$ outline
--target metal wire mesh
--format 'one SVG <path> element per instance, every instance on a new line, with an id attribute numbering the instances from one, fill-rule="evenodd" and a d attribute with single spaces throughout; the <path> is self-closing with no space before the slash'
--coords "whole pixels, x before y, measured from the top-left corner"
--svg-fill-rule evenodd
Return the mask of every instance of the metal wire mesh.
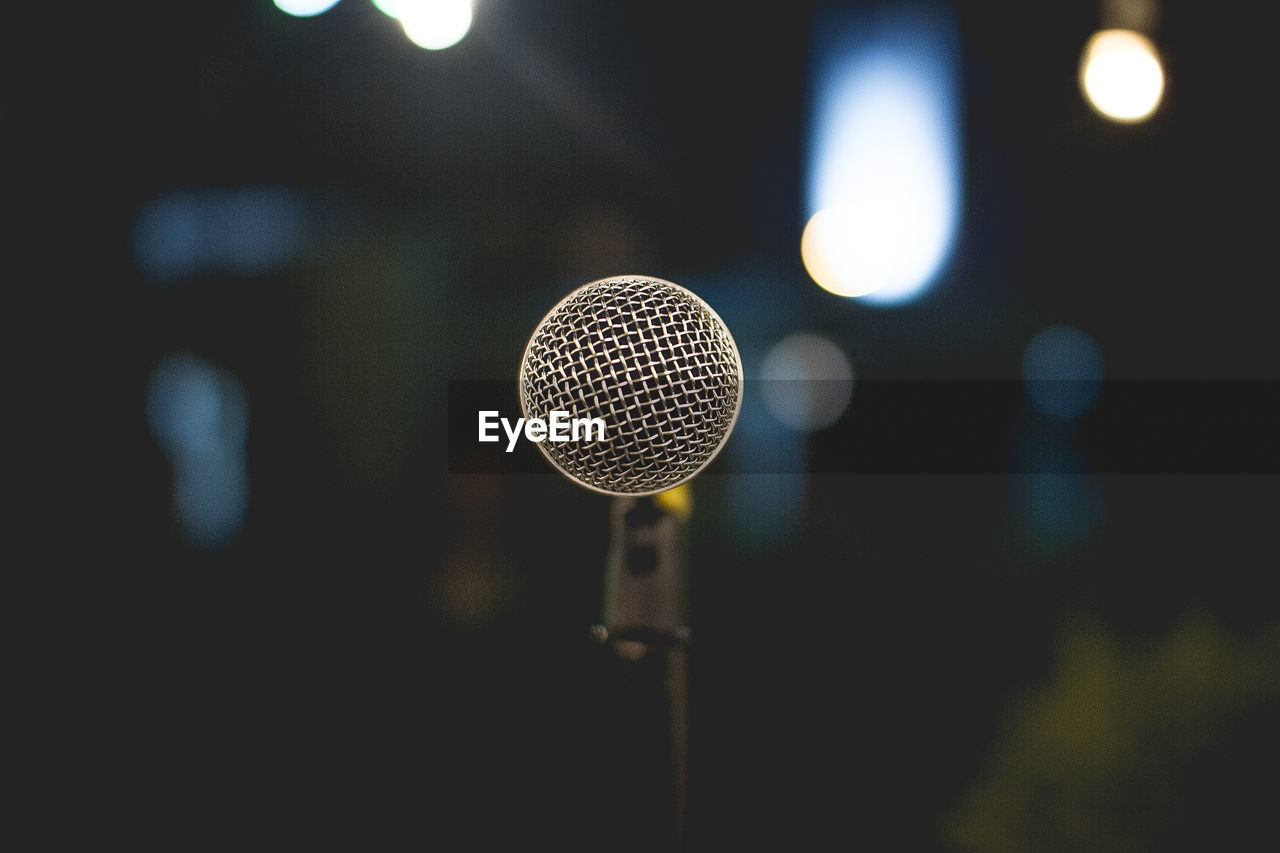
<path id="1" fill-rule="evenodd" d="M 553 411 L 567 412 L 570 418 L 601 418 L 605 424 L 604 440 L 538 443 L 540 450 L 559 470 L 586 487 L 614 495 L 643 495 L 669 489 L 691 478 L 715 456 L 733 428 L 741 402 L 742 370 L 738 349 L 722 320 L 697 296 L 672 282 L 641 276 L 620 276 L 589 283 L 572 292 L 543 319 L 528 342 L 520 370 L 521 406 L 525 417 L 548 419 Z"/>

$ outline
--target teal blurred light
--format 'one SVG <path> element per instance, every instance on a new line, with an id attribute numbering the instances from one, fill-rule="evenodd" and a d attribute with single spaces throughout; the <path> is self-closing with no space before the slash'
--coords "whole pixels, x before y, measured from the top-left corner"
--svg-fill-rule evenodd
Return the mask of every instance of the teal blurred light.
<path id="1" fill-rule="evenodd" d="M 889 307 L 917 299 L 935 281 L 948 259 L 960 216 L 962 197 L 957 35 L 953 13 L 941 5 L 881 4 L 869 7 L 829 9 L 815 18 L 806 221 L 821 211 L 829 211 L 821 249 L 829 265 L 837 266 L 845 286 L 826 289 Z M 840 224 L 830 228 L 832 215 Z"/>
<path id="2" fill-rule="evenodd" d="M 1100 348 L 1087 333 L 1069 326 L 1055 325 L 1042 330 L 1034 336 L 1025 349 L 1022 362 L 1022 375 L 1028 396 L 1037 410 L 1051 417 L 1063 420 L 1073 420 L 1090 409 L 1100 393 L 1104 367 L 1104 360 Z"/>

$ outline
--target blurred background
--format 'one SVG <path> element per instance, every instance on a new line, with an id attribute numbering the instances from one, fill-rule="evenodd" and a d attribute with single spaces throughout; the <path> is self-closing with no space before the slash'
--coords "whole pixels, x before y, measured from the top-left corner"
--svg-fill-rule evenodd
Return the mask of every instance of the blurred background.
<path id="1" fill-rule="evenodd" d="M 718 466 L 693 483 L 689 849 L 1041 850 L 1265 850 L 1280 844 L 1280 610 L 1274 474 L 1088 474 L 1070 466 L 1102 380 L 1166 383 L 1183 394 L 1233 381 L 1276 379 L 1277 76 L 1273 36 L 1247 3 L 793 3 L 383 0 L 222 0 L 216 3 L 24 4 L 0 24 L 0 123 L 9 289 L 11 526 L 3 595 L 6 759 L 0 824 L 18 849 L 621 850 L 615 781 L 631 772 L 617 705 L 585 628 L 598 618 L 610 502 L 553 474 L 450 474 L 445 452 L 448 382 L 513 378 L 529 333 L 554 302 L 584 281 L 632 271 L 677 281 L 707 299 L 736 335 L 749 379 L 824 392 L 751 396 Z M 860 381 L 998 380 L 1026 390 L 1002 443 L 1016 463 L 992 473 L 835 474 L 815 463 L 856 449 Z M 1042 396 L 1035 380 L 1076 380 Z"/>

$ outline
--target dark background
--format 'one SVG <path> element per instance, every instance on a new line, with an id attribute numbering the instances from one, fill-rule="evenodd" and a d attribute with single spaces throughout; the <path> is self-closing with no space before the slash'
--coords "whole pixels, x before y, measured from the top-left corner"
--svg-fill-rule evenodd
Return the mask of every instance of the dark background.
<path id="1" fill-rule="evenodd" d="M 869 308 L 819 291 L 799 263 L 811 2 L 775 4 L 481 0 L 470 36 L 439 54 L 418 49 L 368 3 L 345 0 L 317 19 L 291 19 L 267 1 L 10 8 L 0 26 L 0 111 L 10 354 L 8 484 L 14 492 L 3 607 L 5 739 L 1 818 L 17 849 L 613 849 L 626 782 L 645 753 L 618 729 L 627 712 L 585 627 L 597 618 L 609 502 L 553 475 L 448 475 L 443 448 L 447 381 L 510 378 L 537 319 L 577 283 L 622 272 L 648 272 L 703 291 L 749 350 L 790 329 L 819 329 L 842 343 L 862 378 L 1016 378 L 1025 341 L 1053 322 L 1086 328 L 1103 349 L 1111 379 L 1274 379 L 1277 93 L 1273 37 L 1248 4 L 1166 3 L 1157 37 L 1169 79 L 1163 108 L 1142 126 L 1107 125 L 1083 103 L 1075 81 L 1079 50 L 1099 22 L 1092 2 L 960 4 L 966 204 L 949 271 L 922 301 L 900 309 Z M 694 484 L 690 849 L 952 849 L 951 817 L 985 778 L 1026 807 L 988 815 L 1008 840 L 973 849 L 1274 849 L 1278 688 L 1273 677 L 1277 485 L 1274 476 L 1094 476 L 1064 528 L 1035 521 L 1033 488 L 1018 476 L 811 476 L 796 530 L 763 542 L 741 527 L 723 475 Z M 148 431 L 143 402 L 153 367 L 170 351 L 191 351 L 238 376 L 249 396 L 250 511 L 240 537 L 212 553 L 187 546 L 171 517 L 169 462 Z M 170 188 L 293 187 L 312 205 L 314 239 L 295 264 L 260 275 L 204 274 L 161 289 L 146 281 L 130 249 L 135 219 L 147 201 Z M 998 758 L 1013 740 L 1040 757 L 1014 772 Z M 817 439 L 836 446 L 857 410 Z"/>

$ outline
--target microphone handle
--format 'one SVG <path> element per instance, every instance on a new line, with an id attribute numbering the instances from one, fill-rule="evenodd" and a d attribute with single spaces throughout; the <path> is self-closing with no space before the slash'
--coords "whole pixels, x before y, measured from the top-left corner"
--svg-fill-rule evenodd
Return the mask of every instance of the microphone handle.
<path id="1" fill-rule="evenodd" d="M 649 726 L 658 717 L 664 718 L 664 735 L 669 757 L 668 791 L 647 791 L 649 802 L 668 802 L 669 822 L 657 817 L 657 825 L 636 828 L 631 835 L 636 849 L 683 848 L 687 792 L 688 704 L 687 643 L 689 636 L 687 613 L 687 581 L 684 556 L 684 528 L 689 506 L 687 485 L 655 497 L 616 497 L 612 504 L 610 548 L 606 572 L 602 623 L 593 627 L 593 637 L 612 646 L 624 700 L 631 709 L 662 707 L 656 715 L 630 717 L 634 725 Z M 645 802 L 646 792 L 637 792 L 637 802 Z M 639 842 L 642 835 L 649 835 L 648 842 Z M 645 758 L 638 751 L 637 762 Z M 641 771 L 635 778 L 645 780 Z"/>

